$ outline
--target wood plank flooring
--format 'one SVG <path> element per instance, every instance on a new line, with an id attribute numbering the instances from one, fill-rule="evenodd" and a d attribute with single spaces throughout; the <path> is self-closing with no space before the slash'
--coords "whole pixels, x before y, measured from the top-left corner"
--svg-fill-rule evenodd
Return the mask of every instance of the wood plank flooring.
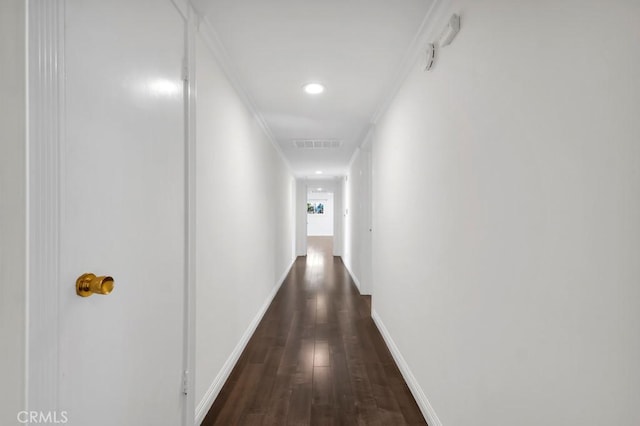
<path id="1" fill-rule="evenodd" d="M 309 237 L 308 256 L 298 258 L 202 424 L 206 426 L 221 425 L 378 425 L 382 426 L 427 425 L 389 352 L 370 315 L 370 299 L 359 294 L 340 258 L 332 256 L 332 237 Z"/>

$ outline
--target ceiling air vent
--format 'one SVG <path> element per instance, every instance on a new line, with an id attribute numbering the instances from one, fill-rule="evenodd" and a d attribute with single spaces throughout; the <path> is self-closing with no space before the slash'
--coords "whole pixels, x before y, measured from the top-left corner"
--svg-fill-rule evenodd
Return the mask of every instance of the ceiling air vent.
<path id="1" fill-rule="evenodd" d="M 300 149 L 336 149 L 342 147 L 342 141 L 338 139 L 294 139 L 293 142 L 294 147 Z"/>

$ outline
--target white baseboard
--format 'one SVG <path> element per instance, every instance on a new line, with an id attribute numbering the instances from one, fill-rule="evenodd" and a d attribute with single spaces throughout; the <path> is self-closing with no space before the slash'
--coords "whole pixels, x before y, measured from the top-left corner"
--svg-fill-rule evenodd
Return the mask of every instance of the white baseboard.
<path id="1" fill-rule="evenodd" d="M 417 403 L 429 426 L 443 426 L 439 419 L 414 375 L 390 335 L 376 311 L 372 309 L 372 317 L 388 347 L 398 367 Z"/>
<path id="2" fill-rule="evenodd" d="M 349 273 L 349 274 L 356 285 L 357 288 L 360 293 L 361 294 L 362 294 L 360 281 L 359 280 L 357 276 L 353 273 L 350 267 L 341 255 L 342 262 Z"/>
<path id="3" fill-rule="evenodd" d="M 200 425 L 211 408 L 214 402 L 232 371 L 239 358 L 271 303 L 292 267 L 296 259 L 295 256 L 278 281 L 260 309 L 254 318 L 218 374 L 208 389 L 203 398 L 197 406 L 195 416 L 196 424 Z"/>

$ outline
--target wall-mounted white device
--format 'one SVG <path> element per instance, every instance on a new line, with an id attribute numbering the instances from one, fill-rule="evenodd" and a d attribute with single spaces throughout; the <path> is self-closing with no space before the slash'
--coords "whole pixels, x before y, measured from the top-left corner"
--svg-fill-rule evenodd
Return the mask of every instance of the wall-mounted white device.
<path id="1" fill-rule="evenodd" d="M 439 39 L 439 46 L 442 47 L 449 45 L 459 31 L 460 29 L 460 16 L 457 14 L 453 14 L 450 19 L 446 27 L 442 33 Z"/>

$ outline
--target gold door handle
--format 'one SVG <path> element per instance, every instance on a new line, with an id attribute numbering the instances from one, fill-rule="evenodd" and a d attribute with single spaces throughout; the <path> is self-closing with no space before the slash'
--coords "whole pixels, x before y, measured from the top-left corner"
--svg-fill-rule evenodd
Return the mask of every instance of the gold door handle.
<path id="1" fill-rule="evenodd" d="M 76 292 L 78 296 L 85 297 L 91 296 L 93 293 L 98 294 L 107 295 L 112 292 L 114 285 L 114 279 L 109 276 L 101 276 L 99 277 L 91 273 L 85 273 L 78 278 L 76 282 Z"/>

